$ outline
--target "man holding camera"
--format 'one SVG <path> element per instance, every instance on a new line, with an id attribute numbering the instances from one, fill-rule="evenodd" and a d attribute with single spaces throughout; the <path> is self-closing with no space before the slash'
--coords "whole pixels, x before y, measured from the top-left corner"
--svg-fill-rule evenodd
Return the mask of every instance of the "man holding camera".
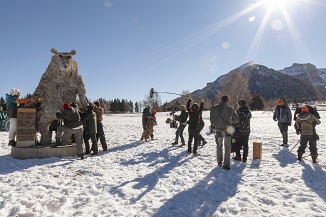
<path id="1" fill-rule="evenodd" d="M 296 115 L 295 129 L 296 129 L 297 134 L 301 134 L 300 139 L 300 146 L 298 149 L 298 160 L 302 160 L 302 156 L 305 152 L 308 143 L 309 141 L 309 147 L 313 163 L 317 163 L 316 159 L 318 155 L 317 150 L 317 140 L 319 140 L 319 137 L 317 133 L 316 134 L 315 126 L 321 123 L 321 122 L 314 114 L 310 113 L 309 108 L 306 106 L 302 106 L 301 109 L 300 113 Z"/>

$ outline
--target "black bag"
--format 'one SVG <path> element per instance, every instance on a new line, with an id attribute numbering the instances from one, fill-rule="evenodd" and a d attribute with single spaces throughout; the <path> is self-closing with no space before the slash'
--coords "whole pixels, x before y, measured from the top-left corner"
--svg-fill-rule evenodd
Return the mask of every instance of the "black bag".
<path id="1" fill-rule="evenodd" d="M 174 120 L 173 119 L 170 123 L 170 128 L 178 128 L 178 123 Z"/>
<path id="2" fill-rule="evenodd" d="M 297 135 L 301 134 L 301 128 L 299 127 L 295 124 L 294 123 L 294 127 Z M 300 123 L 299 124 L 300 126 Z"/>
<path id="3" fill-rule="evenodd" d="M 313 140 L 319 140 L 319 136 L 316 132 L 314 135 L 313 133 Z"/>

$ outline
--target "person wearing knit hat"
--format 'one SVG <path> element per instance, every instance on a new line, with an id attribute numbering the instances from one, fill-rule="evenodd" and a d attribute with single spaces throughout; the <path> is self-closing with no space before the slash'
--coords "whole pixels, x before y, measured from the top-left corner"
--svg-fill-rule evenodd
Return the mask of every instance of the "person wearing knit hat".
<path id="1" fill-rule="evenodd" d="M 210 118 L 211 126 L 216 129 L 216 136 L 215 134 L 216 142 L 216 157 L 218 166 L 222 166 L 223 161 L 223 169 L 228 170 L 230 169 L 231 147 L 231 138 L 235 131 L 233 125 L 239 122 L 239 117 L 233 108 L 228 105 L 230 99 L 228 95 L 225 95 L 221 97 L 219 104 L 213 106 L 210 111 Z M 223 155 L 223 144 L 224 146 L 224 158 Z"/>
<path id="2" fill-rule="evenodd" d="M 250 120 L 252 116 L 252 115 L 246 102 L 244 99 L 242 99 L 238 101 L 238 103 L 239 107 L 236 112 L 239 116 L 239 122 L 235 124 L 236 126 L 236 142 L 234 146 L 235 148 L 236 156 L 232 158 L 237 161 L 241 161 L 246 162 L 247 160 L 249 145 L 248 146 L 250 131 Z M 240 147 L 243 147 L 243 156 L 241 160 L 241 158 Z"/>
<path id="3" fill-rule="evenodd" d="M 68 110 L 66 109 L 70 108 L 70 104 L 68 103 L 64 103 L 63 106 L 63 110 Z"/>
<path id="4" fill-rule="evenodd" d="M 320 119 L 321 118 L 320 115 L 315 106 L 309 105 L 305 105 L 305 107 L 307 107 L 310 113 L 311 113 L 317 117 L 317 119 Z M 301 112 L 301 108 L 303 107 L 297 107 L 294 113 L 294 117 L 293 120 L 296 121 L 297 115 L 298 114 Z"/>
<path id="5" fill-rule="evenodd" d="M 9 140 L 8 145 L 11 146 L 15 146 L 16 144 L 15 138 L 17 133 L 17 113 L 18 109 L 17 100 L 20 96 L 20 90 L 16 88 L 12 88 L 10 91 L 10 94 L 6 94 L 6 106 L 7 116 L 9 119 L 10 124 L 9 133 Z"/>
<path id="6" fill-rule="evenodd" d="M 284 105 L 284 101 L 281 99 L 280 98 L 277 102 L 277 105 Z"/>
<path id="7" fill-rule="evenodd" d="M 286 104 L 284 100 L 285 99 L 278 99 L 277 101 L 277 105 L 274 111 L 273 118 L 273 120 L 278 122 L 278 126 L 282 136 L 282 140 L 283 142 L 280 146 L 288 147 L 288 126 L 291 126 L 292 114 L 291 110 L 290 109 Z"/>
<path id="8" fill-rule="evenodd" d="M 321 123 L 321 122 L 314 114 L 310 112 L 308 107 L 306 106 L 302 106 L 301 109 L 300 113 L 296 115 L 295 128 L 297 132 L 297 134 L 301 134 L 300 139 L 300 146 L 297 151 L 298 153 L 298 160 L 302 160 L 302 156 L 305 152 L 308 143 L 309 141 L 309 148 L 311 155 L 312 161 L 313 163 L 317 163 L 318 152 L 317 151 L 317 141 L 319 138 L 318 134 L 316 132 L 315 126 Z"/>
<path id="9" fill-rule="evenodd" d="M 56 136 L 56 143 L 51 147 L 55 148 L 59 146 L 64 145 L 62 146 L 69 144 L 71 141 L 72 135 L 74 135 L 74 137 L 77 149 L 77 155 L 82 159 L 84 159 L 85 151 L 85 147 L 83 139 L 83 124 L 82 122 L 78 111 L 72 107 L 71 108 L 69 103 L 65 103 L 62 110 L 57 112 L 56 115 L 57 119 L 62 119 L 64 123 L 65 124 L 57 127 Z"/>

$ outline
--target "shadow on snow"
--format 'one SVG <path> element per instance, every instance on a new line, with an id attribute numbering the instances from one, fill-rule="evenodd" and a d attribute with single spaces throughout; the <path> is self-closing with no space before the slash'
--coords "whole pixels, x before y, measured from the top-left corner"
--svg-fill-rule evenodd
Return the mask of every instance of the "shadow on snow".
<path id="1" fill-rule="evenodd" d="M 118 186 L 112 188 L 112 193 L 117 194 L 122 197 L 126 196 L 120 188 L 129 184 L 130 183 L 135 183 L 133 186 L 134 189 L 142 189 L 142 193 L 135 198 L 131 198 L 131 202 L 136 202 L 153 189 L 161 178 L 164 178 L 166 174 L 167 174 L 173 169 L 177 166 L 179 166 L 183 164 L 189 160 L 189 158 L 186 158 L 184 153 L 180 153 L 179 155 L 175 155 L 169 156 L 169 149 L 165 149 L 158 153 L 154 152 L 145 154 L 139 154 L 142 155 L 141 160 L 137 161 L 138 160 L 131 160 L 122 164 L 125 165 L 131 165 L 144 162 L 153 162 L 148 166 L 154 166 L 160 163 L 167 163 L 153 172 L 148 174 L 143 177 L 139 178 L 135 178 L 134 180 L 124 182 Z M 156 160 L 159 155 L 162 160 Z"/>
<path id="2" fill-rule="evenodd" d="M 244 164 L 239 164 L 239 167 L 233 167 L 228 171 L 223 170 L 219 167 L 214 168 L 209 174 L 201 180 L 193 187 L 187 190 L 181 192 L 177 194 L 170 199 L 162 206 L 159 209 L 153 216 L 155 217 L 182 216 L 213 216 L 217 208 L 221 203 L 226 201 L 230 198 L 235 195 L 237 191 L 237 187 L 242 177 L 242 173 L 246 165 Z"/>

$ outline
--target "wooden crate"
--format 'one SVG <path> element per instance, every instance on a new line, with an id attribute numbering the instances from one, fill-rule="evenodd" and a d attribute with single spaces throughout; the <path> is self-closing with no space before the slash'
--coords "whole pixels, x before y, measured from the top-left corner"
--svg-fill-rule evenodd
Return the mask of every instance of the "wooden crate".
<path id="1" fill-rule="evenodd" d="M 253 142 L 253 159 L 260 159 L 261 161 L 262 157 L 262 142 Z"/>
<path id="2" fill-rule="evenodd" d="M 16 146 L 19 147 L 26 147 L 35 145 L 36 135 L 36 109 L 30 108 L 18 108 L 17 119 L 17 139 Z"/>

